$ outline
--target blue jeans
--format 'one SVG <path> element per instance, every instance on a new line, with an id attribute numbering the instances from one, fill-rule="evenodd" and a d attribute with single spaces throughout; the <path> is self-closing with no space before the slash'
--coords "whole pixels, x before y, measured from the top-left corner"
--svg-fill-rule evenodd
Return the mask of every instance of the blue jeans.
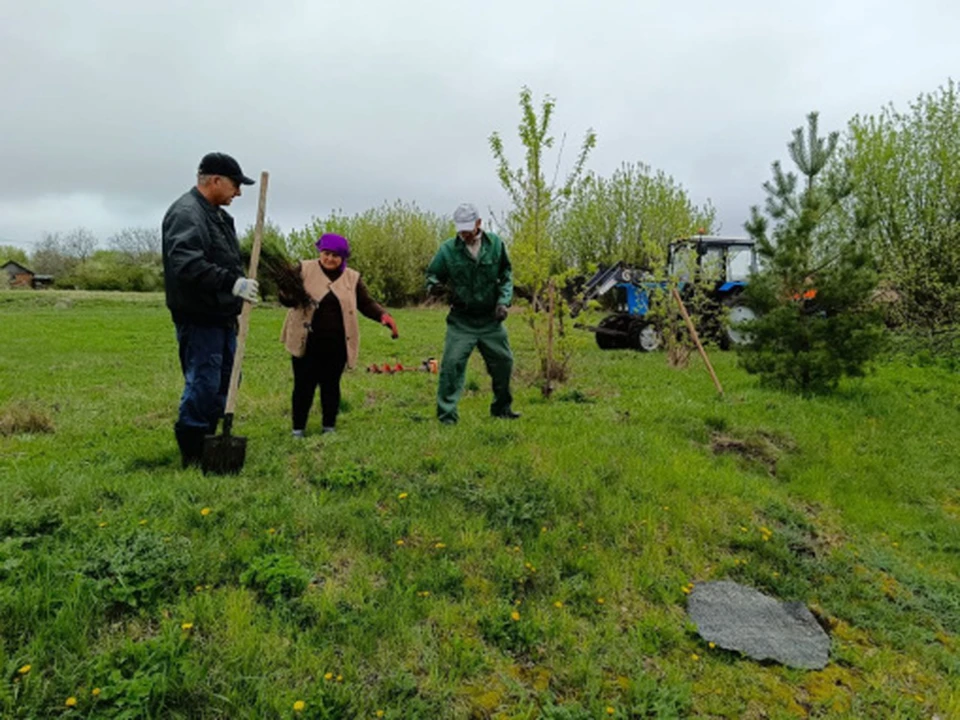
<path id="1" fill-rule="evenodd" d="M 176 334 L 179 347 L 179 358 L 185 382 L 185 387 L 180 401 L 177 427 L 184 430 L 205 428 L 212 433 L 224 412 L 236 347 L 236 332 L 233 328 L 207 327 L 184 323 L 176 323 Z"/>

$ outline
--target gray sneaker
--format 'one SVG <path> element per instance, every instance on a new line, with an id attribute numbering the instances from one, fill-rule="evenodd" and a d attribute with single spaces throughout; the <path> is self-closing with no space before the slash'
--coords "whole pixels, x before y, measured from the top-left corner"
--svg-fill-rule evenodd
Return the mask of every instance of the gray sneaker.
<path id="1" fill-rule="evenodd" d="M 324 426 L 322 429 L 322 434 L 332 433 L 336 430 L 335 429 L 334 427 Z"/>
<path id="2" fill-rule="evenodd" d="M 292 433 L 292 437 L 297 438 L 304 438 L 304 430 L 293 430 Z"/>

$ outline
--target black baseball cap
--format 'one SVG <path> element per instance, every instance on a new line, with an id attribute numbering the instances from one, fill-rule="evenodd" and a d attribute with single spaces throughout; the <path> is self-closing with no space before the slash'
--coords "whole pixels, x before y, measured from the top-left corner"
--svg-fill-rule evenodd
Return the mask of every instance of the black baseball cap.
<path id="1" fill-rule="evenodd" d="M 202 158 L 198 169 L 198 173 L 204 175 L 219 175 L 227 177 L 233 180 L 238 184 L 251 185 L 255 184 L 254 180 L 244 175 L 238 162 L 232 157 L 224 153 L 209 153 Z"/>

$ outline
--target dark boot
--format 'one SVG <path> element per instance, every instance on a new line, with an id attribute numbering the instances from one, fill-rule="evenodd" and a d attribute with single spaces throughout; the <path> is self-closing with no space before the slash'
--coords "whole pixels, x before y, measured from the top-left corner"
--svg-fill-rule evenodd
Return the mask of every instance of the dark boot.
<path id="1" fill-rule="evenodd" d="M 207 432 L 207 428 L 179 427 L 175 427 L 175 434 L 181 455 L 182 463 L 182 467 L 186 468 L 190 466 L 199 466 L 203 455 L 204 439 Z"/>

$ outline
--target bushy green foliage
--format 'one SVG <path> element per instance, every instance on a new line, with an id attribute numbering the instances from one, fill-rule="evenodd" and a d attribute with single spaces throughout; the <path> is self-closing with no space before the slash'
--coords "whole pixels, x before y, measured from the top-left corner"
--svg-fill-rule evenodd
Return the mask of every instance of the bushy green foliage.
<path id="1" fill-rule="evenodd" d="M 934 330 L 960 323 L 960 139 L 960 88 L 953 79 L 933 93 L 921 94 L 904 113 L 888 105 L 878 115 L 856 116 L 849 124 L 849 139 L 842 156 L 856 185 L 847 207 L 850 214 L 867 211 L 877 218 L 869 230 L 869 238 L 880 265 L 888 320 L 895 324 Z"/>
<path id="2" fill-rule="evenodd" d="M 585 272 L 600 264 L 609 265 L 621 260 L 631 265 L 661 272 L 666 261 L 667 247 L 670 241 L 702 231 L 709 235 L 715 223 L 716 211 L 709 202 L 702 206 L 694 204 L 685 188 L 662 171 L 655 171 L 645 164 L 625 163 L 608 178 L 591 173 L 574 187 L 571 199 L 557 228 L 557 240 L 564 265 Z"/>
<path id="3" fill-rule="evenodd" d="M 303 593 L 310 580 L 310 573 L 302 567 L 293 556 L 280 554 L 270 554 L 256 558 L 240 576 L 240 581 L 243 586 L 254 589 L 268 602 L 272 603 L 297 597 Z"/>

